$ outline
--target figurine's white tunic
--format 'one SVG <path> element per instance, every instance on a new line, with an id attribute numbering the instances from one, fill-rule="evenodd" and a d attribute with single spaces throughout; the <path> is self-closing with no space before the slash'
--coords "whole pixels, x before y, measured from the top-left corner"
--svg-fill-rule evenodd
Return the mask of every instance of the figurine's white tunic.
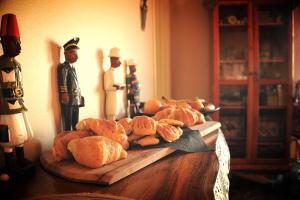
<path id="1" fill-rule="evenodd" d="M 122 85 L 119 83 L 121 82 L 117 80 L 117 76 L 115 68 L 111 67 L 110 69 L 105 72 L 104 77 L 104 87 L 106 94 L 106 100 L 105 104 L 106 110 L 105 109 L 106 118 L 110 120 L 115 120 L 119 114 L 121 109 L 122 99 L 122 91 L 118 90 L 117 91 L 115 87 L 112 86 L 115 84 Z"/>
<path id="2" fill-rule="evenodd" d="M 23 144 L 27 139 L 27 131 L 25 122 L 22 113 L 18 113 L 18 114 L 5 115 L 1 115 L 0 118 L 0 124 L 3 124 L 8 125 L 9 131 L 9 146 L 15 146 Z"/>
<path id="3" fill-rule="evenodd" d="M 0 124 L 9 126 L 8 127 L 9 135 L 9 143 L 5 144 L 9 146 L 13 146 L 22 145 L 28 138 L 28 134 L 31 135 L 31 127 L 26 127 L 29 126 L 29 125 L 24 117 L 26 117 L 24 111 L 21 111 L 21 113 L 9 114 L 0 115 Z M 12 72 L 6 73 L 2 71 L 1 70 L 1 75 L 3 83 L 8 82 L 12 82 L 10 83 L 16 82 L 15 77 L 16 77 L 14 69 Z M 22 108 L 17 100 L 14 104 L 7 102 L 8 106 L 8 108 L 12 110 Z M 19 76 L 21 77 L 20 73 Z M 30 133 L 27 132 L 30 131 Z"/>

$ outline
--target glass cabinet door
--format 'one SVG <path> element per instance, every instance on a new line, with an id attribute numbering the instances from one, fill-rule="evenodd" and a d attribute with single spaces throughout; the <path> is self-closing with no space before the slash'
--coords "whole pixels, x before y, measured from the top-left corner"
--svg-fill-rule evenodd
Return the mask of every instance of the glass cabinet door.
<path id="1" fill-rule="evenodd" d="M 259 158 L 284 158 L 286 155 L 286 143 L 287 109 L 288 86 L 289 72 L 289 53 L 288 46 L 289 42 L 288 31 L 288 7 L 281 5 L 257 5 L 257 22 L 256 27 L 258 42 L 258 50 L 259 54 L 257 59 L 258 61 L 257 65 L 258 79 L 257 83 L 259 101 L 258 110 L 258 117 L 256 157 Z"/>
<path id="2" fill-rule="evenodd" d="M 247 99 L 248 93 L 247 89 L 248 55 L 248 8 L 247 4 L 229 5 L 224 4 L 219 6 L 219 60 L 220 58 L 219 67 L 219 103 L 222 108 L 220 112 L 220 121 L 222 125 L 222 129 L 229 147 L 231 153 L 231 157 L 241 158 L 245 158 L 247 153 Z"/>
<path id="3" fill-rule="evenodd" d="M 222 129 L 228 143 L 231 153 L 231 157 L 236 158 L 245 158 L 247 151 L 246 152 L 247 146 L 247 109 L 246 105 L 247 99 L 247 85 L 227 85 L 225 84 L 220 86 L 220 104 L 222 108 L 220 112 L 220 121 L 222 125 Z"/>

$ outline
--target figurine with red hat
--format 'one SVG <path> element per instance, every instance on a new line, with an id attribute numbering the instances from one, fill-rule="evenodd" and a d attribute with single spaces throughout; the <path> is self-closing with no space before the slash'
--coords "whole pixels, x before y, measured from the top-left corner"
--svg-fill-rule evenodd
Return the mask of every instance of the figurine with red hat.
<path id="1" fill-rule="evenodd" d="M 20 40 L 20 35 L 16 15 L 12 14 L 6 14 L 2 16 L 1 23 L 0 34 L 3 51 L 3 55 L 0 56 L 0 146 L 3 148 L 5 161 L 3 170 L 11 177 L 19 177 L 27 174 L 34 169 L 33 163 L 24 157 L 24 144 L 29 138 L 33 136 L 33 133 L 26 114 L 27 109 L 24 104 L 23 98 L 24 92 L 23 90 L 22 73 L 21 65 L 14 58 L 19 55 L 21 51 Z"/>

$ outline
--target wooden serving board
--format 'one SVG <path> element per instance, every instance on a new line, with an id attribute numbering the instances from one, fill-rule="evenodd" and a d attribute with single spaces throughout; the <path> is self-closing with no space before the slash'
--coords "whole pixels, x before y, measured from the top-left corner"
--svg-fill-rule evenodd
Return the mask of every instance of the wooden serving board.
<path id="1" fill-rule="evenodd" d="M 129 156 L 126 159 L 120 160 L 96 169 L 92 169 L 81 165 L 77 163 L 73 160 L 68 160 L 57 162 L 52 155 L 51 150 L 46 151 L 41 155 L 40 160 L 42 165 L 46 170 L 65 178 L 73 181 L 80 182 L 85 182 L 101 184 L 109 185 L 139 170 L 172 153 L 176 151 L 176 149 L 168 148 L 151 148 L 153 149 L 139 150 L 131 150 L 127 151 Z M 220 128 L 221 124 L 219 122 L 210 121 L 190 128 L 194 130 L 199 130 L 202 137 L 207 136 L 211 133 Z"/>

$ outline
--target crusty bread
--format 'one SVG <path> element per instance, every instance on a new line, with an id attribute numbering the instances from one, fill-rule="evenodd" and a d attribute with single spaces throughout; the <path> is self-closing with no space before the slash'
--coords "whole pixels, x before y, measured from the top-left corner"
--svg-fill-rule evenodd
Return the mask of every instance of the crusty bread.
<path id="1" fill-rule="evenodd" d="M 70 150 L 75 160 L 79 163 L 85 166 L 92 168 L 98 168 L 104 165 L 127 157 L 127 153 L 120 144 L 108 138 L 101 136 L 92 136 L 73 140 L 68 144 L 68 150 Z"/>
<path id="2" fill-rule="evenodd" d="M 195 125 L 198 119 L 198 118 L 197 114 L 193 111 L 195 109 L 191 109 L 180 107 L 182 108 L 177 108 L 174 113 L 174 119 L 178 120 L 183 122 L 185 127 L 189 127 Z"/>
<path id="3" fill-rule="evenodd" d="M 180 138 L 183 132 L 181 128 L 180 127 L 176 127 L 165 123 L 159 123 L 157 126 L 157 131 L 158 133 L 165 141 L 170 142 L 174 141 Z"/>
<path id="4" fill-rule="evenodd" d="M 55 159 L 55 160 L 59 161 L 72 158 L 72 157 L 71 153 L 67 150 L 67 146 L 70 141 L 74 139 L 85 137 L 93 135 L 92 133 L 88 131 L 83 130 L 81 131 L 67 131 L 57 134 L 57 135 L 54 139 L 52 147 L 52 153 Z"/>
<path id="5" fill-rule="evenodd" d="M 157 122 L 153 119 L 147 116 L 137 116 L 133 118 L 133 133 L 136 135 L 153 135 L 157 132 L 156 131 Z"/>
<path id="6" fill-rule="evenodd" d="M 97 119 L 91 118 L 87 118 L 78 122 L 76 125 L 77 130 L 91 130 L 96 133 L 101 134 L 109 134 L 113 133 L 117 131 L 117 123 L 113 120 Z"/>
<path id="7" fill-rule="evenodd" d="M 166 108 L 156 113 L 152 118 L 157 121 L 159 121 L 161 119 L 170 119 L 174 118 L 173 114 L 174 116 L 175 107 L 169 107 L 167 108 Z"/>
<path id="8" fill-rule="evenodd" d="M 129 144 L 127 140 L 127 136 L 125 132 L 125 130 L 122 125 L 113 120 L 87 118 L 87 119 L 82 120 L 77 123 L 76 128 L 79 130 L 89 130 L 93 131 L 96 135 L 103 136 L 104 136 L 113 140 L 121 144 L 125 150 L 129 148 Z"/>
<path id="9" fill-rule="evenodd" d="M 162 123 L 166 123 L 170 125 L 182 127 L 184 126 L 184 123 L 181 121 L 173 119 L 161 119 L 157 122 Z"/>
<path id="10" fill-rule="evenodd" d="M 123 127 L 126 133 L 126 135 L 130 135 L 132 131 L 133 127 L 132 129 L 132 119 L 130 118 L 123 118 L 119 120 L 118 123 L 120 123 Z"/>
<path id="11" fill-rule="evenodd" d="M 130 134 L 128 137 L 128 142 L 136 141 L 137 140 L 145 136 L 141 135 Z"/>
<path id="12" fill-rule="evenodd" d="M 141 146 L 146 146 L 158 144 L 160 142 L 159 139 L 152 135 L 150 136 L 146 136 L 136 141 L 135 143 L 140 145 Z"/>

